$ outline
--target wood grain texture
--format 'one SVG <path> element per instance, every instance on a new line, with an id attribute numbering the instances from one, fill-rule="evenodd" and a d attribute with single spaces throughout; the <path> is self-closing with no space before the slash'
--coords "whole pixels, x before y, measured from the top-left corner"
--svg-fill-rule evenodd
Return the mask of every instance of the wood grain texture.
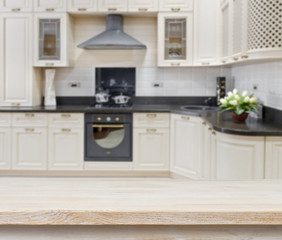
<path id="1" fill-rule="evenodd" d="M 282 181 L 257 181 L 223 182 L 191 181 L 183 179 L 161 178 L 25 178 L 21 177 L 17 178 L 1 177 L 0 182 L 0 225 L 282 225 Z"/>

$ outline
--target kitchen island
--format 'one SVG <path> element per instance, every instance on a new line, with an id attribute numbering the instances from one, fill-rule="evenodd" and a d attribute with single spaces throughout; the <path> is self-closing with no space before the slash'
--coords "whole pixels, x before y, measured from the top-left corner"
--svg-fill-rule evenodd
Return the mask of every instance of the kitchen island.
<path id="1" fill-rule="evenodd" d="M 86 240 L 87 232 L 97 239 L 123 239 L 164 239 L 168 236 L 172 239 L 190 239 L 183 236 L 197 236 L 201 239 L 217 239 L 221 236 L 231 236 L 224 239 L 245 239 L 238 236 L 246 236 L 250 237 L 259 236 L 263 239 L 274 239 L 282 233 L 282 202 L 281 181 L 193 181 L 185 179 L 161 178 L 20 178 L 1 177 L 0 182 L 0 239 L 33 239 L 40 228 L 40 234 L 45 237 L 39 239 L 57 239 L 55 238 L 44 238 L 49 234 L 53 236 L 57 232 L 62 239 L 76 239 L 74 238 L 66 238 L 69 234 L 63 235 L 63 231 L 67 234 L 70 224 L 72 233 L 83 232 Z M 121 238 L 114 238 L 115 234 Z M 18 233 L 25 231 L 24 235 Z M 157 238 L 149 238 L 153 236 Z"/>

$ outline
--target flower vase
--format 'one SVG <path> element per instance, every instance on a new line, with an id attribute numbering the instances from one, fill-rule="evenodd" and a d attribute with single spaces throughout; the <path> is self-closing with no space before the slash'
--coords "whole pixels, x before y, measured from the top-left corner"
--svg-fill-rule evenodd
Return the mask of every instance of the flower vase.
<path id="1" fill-rule="evenodd" d="M 233 119 L 235 123 L 245 123 L 246 120 L 248 116 L 248 114 L 249 113 L 245 112 L 239 115 L 235 114 L 237 113 L 231 112 Z"/>
<path id="2" fill-rule="evenodd" d="M 45 72 L 45 92 L 44 105 L 47 106 L 56 106 L 56 97 L 54 84 L 55 74 L 56 70 L 54 69 L 46 69 Z"/>

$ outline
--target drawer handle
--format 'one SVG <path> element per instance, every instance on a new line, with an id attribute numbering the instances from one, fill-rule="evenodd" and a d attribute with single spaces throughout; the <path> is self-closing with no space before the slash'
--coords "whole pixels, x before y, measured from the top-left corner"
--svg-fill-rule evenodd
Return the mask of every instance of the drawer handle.
<path id="1" fill-rule="evenodd" d="M 53 8 L 47 8 L 44 10 L 50 12 L 56 10 Z"/>
<path id="2" fill-rule="evenodd" d="M 151 133 L 152 134 L 157 132 L 157 129 L 147 129 L 147 133 Z"/>
<path id="3" fill-rule="evenodd" d="M 202 65 L 210 65 L 210 62 L 202 62 Z"/>
<path id="4" fill-rule="evenodd" d="M 54 66 L 54 63 L 47 63 L 44 65 L 49 66 Z"/>
<path id="5" fill-rule="evenodd" d="M 176 12 L 178 12 L 182 9 L 180 8 L 171 8 L 171 11 Z"/>
<path id="6" fill-rule="evenodd" d="M 78 8 L 78 11 L 87 11 L 87 8 Z"/>
<path id="7" fill-rule="evenodd" d="M 22 10 L 19 8 L 12 8 L 11 10 L 14 12 L 18 12 Z"/>
<path id="8" fill-rule="evenodd" d="M 202 122 L 202 125 L 205 126 L 208 124 L 206 122 Z"/>
<path id="9" fill-rule="evenodd" d="M 36 130 L 33 128 L 27 128 L 26 127 L 25 132 L 34 132 Z"/>
<path id="10" fill-rule="evenodd" d="M 226 60 L 222 60 L 222 63 L 226 63 Z"/>
<path id="11" fill-rule="evenodd" d="M 157 114 L 147 114 L 147 118 L 156 118 L 157 116 Z"/>
<path id="12" fill-rule="evenodd" d="M 22 104 L 18 103 L 12 103 L 12 106 L 20 106 Z"/>
<path id="13" fill-rule="evenodd" d="M 67 128 L 62 128 L 61 131 L 64 132 L 71 132 L 71 129 Z"/>
<path id="14" fill-rule="evenodd" d="M 32 118 L 36 115 L 29 113 L 27 113 L 26 112 L 25 117 L 30 118 Z"/>
<path id="15" fill-rule="evenodd" d="M 186 116 L 181 116 L 181 119 L 186 120 L 190 120 L 190 117 Z"/>
<path id="16" fill-rule="evenodd" d="M 148 8 L 139 8 L 138 10 L 141 12 L 145 12 L 148 11 Z"/>
<path id="17" fill-rule="evenodd" d="M 208 128 L 209 131 L 212 131 L 212 128 Z"/>
<path id="18" fill-rule="evenodd" d="M 211 134 L 216 135 L 216 132 L 214 131 L 211 132 L 213 133 Z"/>
<path id="19" fill-rule="evenodd" d="M 238 58 L 236 57 L 233 58 L 234 61 L 238 61 Z"/>
<path id="20" fill-rule="evenodd" d="M 108 11 L 117 11 L 117 8 L 108 8 Z"/>
<path id="21" fill-rule="evenodd" d="M 70 118 L 72 116 L 69 114 L 61 114 L 61 117 L 64 118 Z"/>
<path id="22" fill-rule="evenodd" d="M 246 55 L 241 56 L 242 59 L 246 59 L 250 56 Z"/>
<path id="23" fill-rule="evenodd" d="M 171 63 L 171 66 L 180 66 L 182 64 L 178 63 Z"/>

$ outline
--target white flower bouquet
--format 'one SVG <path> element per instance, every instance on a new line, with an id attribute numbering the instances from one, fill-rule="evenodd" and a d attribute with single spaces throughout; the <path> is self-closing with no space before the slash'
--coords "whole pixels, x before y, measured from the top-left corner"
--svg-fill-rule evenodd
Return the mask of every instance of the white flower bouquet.
<path id="1" fill-rule="evenodd" d="M 246 112 L 257 112 L 257 108 L 258 106 L 257 102 L 257 98 L 252 95 L 254 94 L 248 95 L 248 91 L 245 91 L 241 94 L 240 95 L 236 89 L 234 89 L 233 92 L 228 92 L 227 96 L 224 98 L 220 99 L 220 107 L 223 108 L 222 112 L 227 111 L 229 110 L 234 112 L 236 115 L 240 115 Z"/>

